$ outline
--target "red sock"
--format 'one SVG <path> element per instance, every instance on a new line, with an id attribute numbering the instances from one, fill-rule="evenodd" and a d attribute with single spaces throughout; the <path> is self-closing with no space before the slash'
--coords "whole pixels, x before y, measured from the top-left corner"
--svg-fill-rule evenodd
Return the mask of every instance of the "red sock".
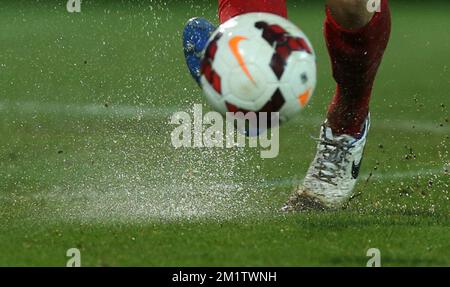
<path id="1" fill-rule="evenodd" d="M 369 111 L 369 103 L 373 85 L 376 75 L 389 39 L 391 24 L 389 6 L 387 0 L 382 0 L 381 11 L 376 13 L 368 24 L 362 28 L 355 30 L 348 30 L 339 25 L 331 15 L 329 8 L 326 9 L 326 17 L 324 30 L 326 41 L 332 64 L 333 76 L 337 83 L 337 87 L 336 92 L 328 111 L 328 123 L 335 134 L 347 134 L 355 136 L 359 134 Z"/>
<path id="2" fill-rule="evenodd" d="M 286 0 L 219 0 L 219 14 L 220 22 L 223 23 L 232 18 L 239 15 L 247 13 L 256 12 L 263 12 L 275 14 L 286 18 L 287 16 Z"/>

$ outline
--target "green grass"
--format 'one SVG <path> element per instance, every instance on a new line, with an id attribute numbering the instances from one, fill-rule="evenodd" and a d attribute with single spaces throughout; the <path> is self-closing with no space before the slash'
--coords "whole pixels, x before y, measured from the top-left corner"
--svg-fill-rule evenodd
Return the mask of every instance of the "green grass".
<path id="1" fill-rule="evenodd" d="M 94 1 L 84 0 L 81 14 L 67 14 L 64 1 L 4 1 L 0 10 L 0 134 L 0 266 L 65 266 L 66 249 L 80 247 L 83 265 L 130 266 L 231 266 L 366 266 L 366 250 L 372 247 L 381 249 L 383 266 L 450 266 L 449 138 L 450 48 L 449 3 L 443 2 L 392 1 L 393 25 L 392 38 L 377 80 L 371 107 L 373 122 L 357 196 L 343 212 L 282 215 L 277 210 L 291 193 L 295 181 L 301 180 L 316 149 L 309 135 L 316 135 L 334 87 L 322 35 L 323 6 L 315 1 L 290 4 L 290 16 L 310 37 L 318 53 L 319 84 L 312 102 L 301 116 L 281 128 L 281 156 L 270 160 L 260 160 L 258 150 L 174 150 L 169 143 L 171 129 L 165 111 L 190 109 L 194 103 L 204 103 L 200 93 L 185 69 L 180 40 L 180 32 L 186 19 L 196 15 L 215 19 L 215 1 Z M 153 115 L 122 115 L 125 106 L 156 111 Z M 85 105 L 94 105 L 95 112 Z"/>

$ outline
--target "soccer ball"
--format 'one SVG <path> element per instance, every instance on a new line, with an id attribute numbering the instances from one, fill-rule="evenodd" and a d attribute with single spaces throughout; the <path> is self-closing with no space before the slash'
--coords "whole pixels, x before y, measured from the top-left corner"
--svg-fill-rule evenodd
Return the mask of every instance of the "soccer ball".
<path id="1" fill-rule="evenodd" d="M 292 118 L 307 105 L 314 91 L 316 83 L 316 60 L 314 51 L 310 42 L 304 33 L 287 19 L 269 13 L 249 13 L 231 19 L 220 26 L 212 35 L 207 45 L 202 59 L 201 72 L 201 84 L 208 101 L 216 110 L 224 115 L 228 112 L 256 112 L 279 113 L 279 122 L 284 122 Z"/>

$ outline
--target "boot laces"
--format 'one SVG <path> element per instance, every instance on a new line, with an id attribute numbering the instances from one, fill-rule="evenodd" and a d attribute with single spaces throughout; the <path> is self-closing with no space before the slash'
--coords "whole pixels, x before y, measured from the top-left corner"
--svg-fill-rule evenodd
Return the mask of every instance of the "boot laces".
<path id="1" fill-rule="evenodd" d="M 319 153 L 315 167 L 317 172 L 314 174 L 312 176 L 323 182 L 337 186 L 335 179 L 341 176 L 346 166 L 349 162 L 348 156 L 353 145 L 349 139 L 344 136 L 335 138 L 328 138 L 326 134 L 326 127 L 324 127 L 324 132 L 325 136 L 323 138 L 313 139 L 320 144 Z"/>

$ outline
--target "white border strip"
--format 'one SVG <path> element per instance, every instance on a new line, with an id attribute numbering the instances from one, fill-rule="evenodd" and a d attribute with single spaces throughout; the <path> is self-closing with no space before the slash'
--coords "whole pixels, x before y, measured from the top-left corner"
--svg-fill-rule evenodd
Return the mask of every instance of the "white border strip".
<path id="1" fill-rule="evenodd" d="M 42 114 L 47 115 L 61 115 L 67 117 L 85 118 L 88 117 L 102 117 L 122 120 L 131 119 L 161 119 L 170 117 L 175 112 L 184 110 L 189 111 L 190 107 L 175 107 L 177 106 L 156 108 L 148 107 L 140 107 L 129 105 L 119 105 L 109 104 L 108 106 L 99 104 L 70 104 L 48 103 L 32 101 L 16 102 L 0 101 L 0 113 L 11 112 L 18 115 L 29 115 L 34 116 Z M 384 119 L 383 121 L 375 121 L 374 128 L 393 130 L 403 130 L 409 132 L 428 132 L 434 134 L 450 134 L 450 126 L 444 126 L 431 122 L 420 122 Z M 302 124 L 319 126 L 323 119 L 318 117 L 305 117 L 301 119 Z"/>
<path id="2" fill-rule="evenodd" d="M 371 176 L 369 173 L 363 174 L 359 176 L 360 182 L 367 180 L 370 176 L 372 180 L 380 180 L 387 181 L 385 180 L 404 179 L 413 178 L 418 176 L 423 177 L 428 177 L 436 175 L 449 175 L 448 170 L 446 174 L 446 167 L 441 168 L 423 169 L 420 170 L 391 173 L 380 174 L 374 173 Z M 260 186 L 273 187 L 288 187 L 292 186 L 293 187 L 302 184 L 303 180 L 293 179 L 281 179 L 279 180 L 274 180 L 265 182 Z"/>

